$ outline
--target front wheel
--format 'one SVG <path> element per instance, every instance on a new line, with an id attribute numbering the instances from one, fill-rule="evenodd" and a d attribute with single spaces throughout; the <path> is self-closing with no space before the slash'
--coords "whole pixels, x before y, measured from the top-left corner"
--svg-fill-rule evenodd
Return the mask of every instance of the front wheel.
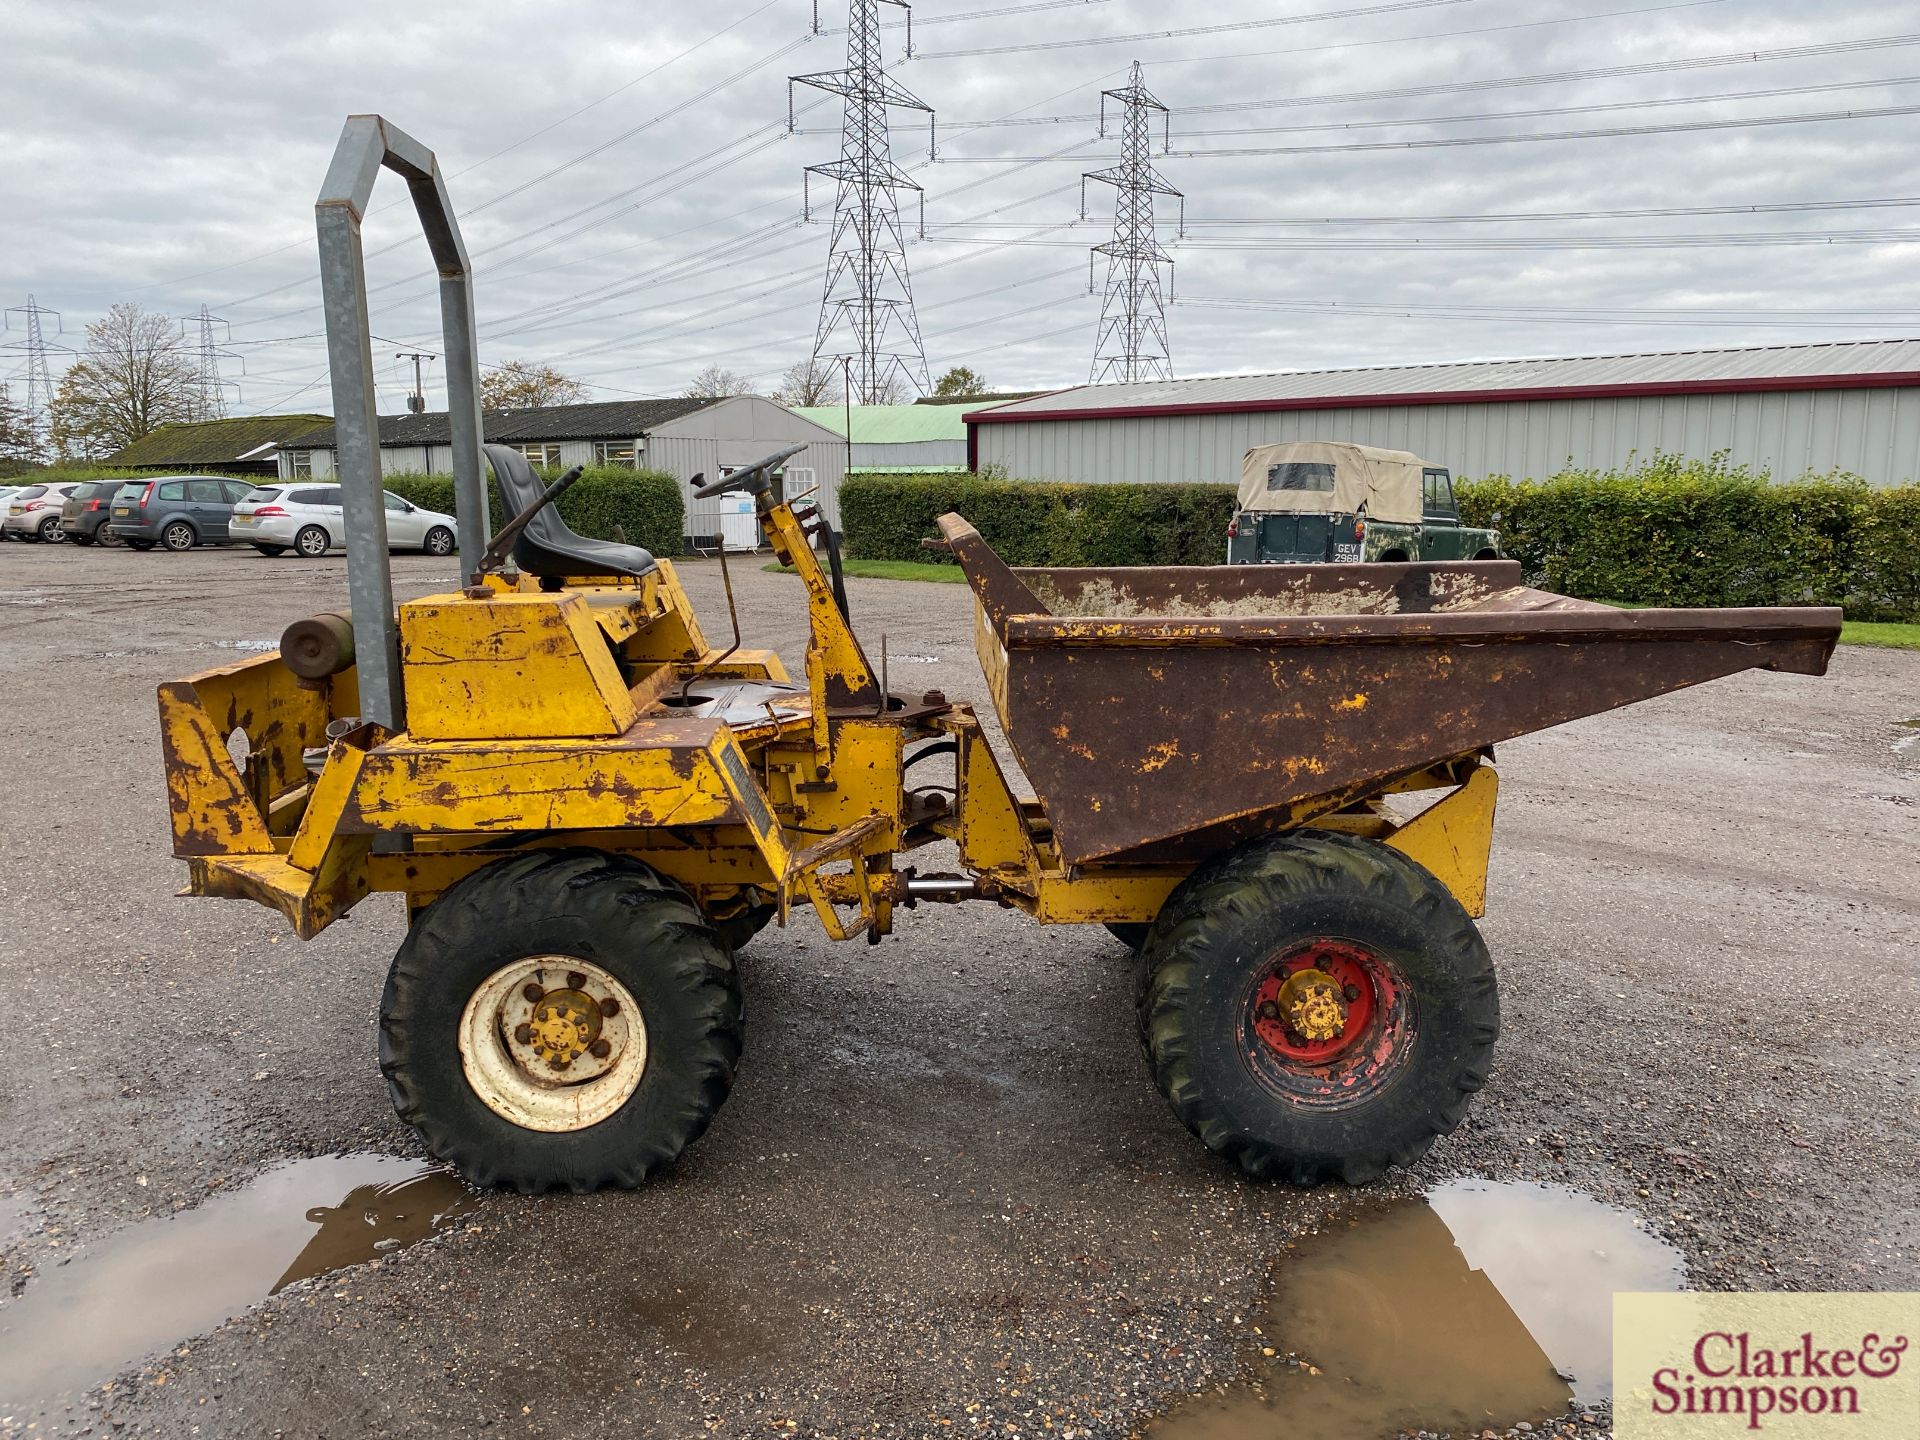
<path id="1" fill-rule="evenodd" d="M 1155 1080 L 1181 1120 L 1208 1146 L 1258 1177 L 1283 1177 L 1305 1186 L 1329 1179 L 1366 1184 L 1394 1165 L 1409 1166 L 1460 1123 L 1486 1076 L 1500 1027 L 1496 983 L 1487 948 L 1462 906 L 1430 872 L 1385 844 L 1336 832 L 1307 830 L 1256 841 L 1199 868 L 1174 892 L 1143 952 L 1142 1027 Z"/>
<path id="2" fill-rule="evenodd" d="M 422 912 L 392 964 L 381 1006 L 381 1063 L 399 1116 L 419 1131 L 432 1154 L 449 1161 L 476 1184 L 509 1186 L 524 1193 L 636 1186 L 675 1160 L 705 1129 L 730 1089 L 741 1051 L 741 995 L 730 954 L 687 893 L 638 862 L 596 850 L 548 850 L 500 861 L 464 878 Z"/>
<path id="3" fill-rule="evenodd" d="M 452 554 L 455 547 L 455 538 L 453 532 L 446 527 L 436 526 L 426 534 L 423 544 L 424 553 L 437 557 L 444 557 Z"/>

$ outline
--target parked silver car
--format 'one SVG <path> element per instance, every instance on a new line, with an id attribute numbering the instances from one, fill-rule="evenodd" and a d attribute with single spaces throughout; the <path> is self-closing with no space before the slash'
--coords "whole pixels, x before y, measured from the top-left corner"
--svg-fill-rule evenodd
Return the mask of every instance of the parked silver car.
<path id="1" fill-rule="evenodd" d="M 7 501 L 4 516 L 0 518 L 0 528 L 11 538 L 53 542 L 62 539 L 62 508 L 70 492 L 77 488 L 80 482 L 26 485 Z"/>
<path id="2" fill-rule="evenodd" d="M 295 483 L 257 487 L 235 505 L 230 523 L 231 538 L 250 543 L 263 554 L 277 556 L 291 549 L 304 557 L 315 558 L 344 543 L 345 533 L 340 488 L 337 484 Z M 389 548 L 417 550 L 436 556 L 450 555 L 457 545 L 454 517 L 424 509 L 384 491 Z"/>

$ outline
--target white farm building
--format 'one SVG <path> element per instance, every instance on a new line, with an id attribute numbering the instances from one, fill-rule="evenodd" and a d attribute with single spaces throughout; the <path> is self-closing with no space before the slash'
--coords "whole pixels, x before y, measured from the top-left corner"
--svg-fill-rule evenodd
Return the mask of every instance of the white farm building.
<path id="1" fill-rule="evenodd" d="M 1712 350 L 1329 370 L 1085 386 L 974 411 L 967 415 L 969 467 L 1001 466 L 1013 477 L 1070 481 L 1237 481 L 1244 452 L 1257 445 L 1290 441 L 1346 441 L 1413 452 L 1466 478 L 1497 474 L 1541 480 L 1569 466 L 1611 468 L 1664 451 L 1701 459 L 1725 450 L 1733 463 L 1768 468 L 1777 480 L 1841 468 L 1882 486 L 1920 479 L 1920 340 L 1879 340 Z"/>

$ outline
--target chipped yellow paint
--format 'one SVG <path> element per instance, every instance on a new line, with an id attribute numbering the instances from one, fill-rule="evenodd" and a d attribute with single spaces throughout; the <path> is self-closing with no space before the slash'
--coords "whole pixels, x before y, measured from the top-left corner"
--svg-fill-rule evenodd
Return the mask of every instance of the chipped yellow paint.
<path id="1" fill-rule="evenodd" d="M 1363 692 L 1356 692 L 1351 695 L 1343 698 L 1335 702 L 1335 709 L 1340 711 L 1353 712 L 1364 710 L 1368 703 L 1368 696 Z"/>
<path id="2" fill-rule="evenodd" d="M 422 742 L 404 736 L 367 753 L 353 797 L 339 823 L 350 832 L 510 834 L 531 831 L 635 828 L 743 822 L 712 750 L 712 736 L 649 742 L 650 722 L 642 721 L 616 746 L 561 740 Z"/>
<path id="3" fill-rule="evenodd" d="M 1146 757 L 1142 761 L 1138 770 L 1143 774 L 1156 772 L 1164 767 L 1180 754 L 1178 743 L 1170 740 L 1157 743 L 1149 747 Z"/>
<path id="4" fill-rule="evenodd" d="M 459 594 L 428 597 L 399 607 L 400 642 L 409 731 L 417 740 L 477 740 L 505 736 L 526 739 L 613 737 L 628 729 L 638 714 L 593 607 L 581 593 L 500 594 L 478 601 Z"/>

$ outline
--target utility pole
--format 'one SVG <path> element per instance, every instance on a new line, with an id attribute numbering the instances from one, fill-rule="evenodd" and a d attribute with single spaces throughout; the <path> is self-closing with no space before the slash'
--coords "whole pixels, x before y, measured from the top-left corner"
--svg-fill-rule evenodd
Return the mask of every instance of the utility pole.
<path id="1" fill-rule="evenodd" d="M 1081 216 L 1086 219 L 1085 186 L 1089 180 L 1114 186 L 1117 190 L 1113 239 L 1093 248 L 1093 255 L 1108 258 L 1107 280 L 1091 375 L 1093 382 L 1173 378 L 1164 306 L 1171 290 L 1173 262 L 1157 242 L 1152 197 L 1160 194 L 1181 200 L 1181 232 L 1184 228 L 1184 197 L 1157 172 L 1150 160 L 1151 116 L 1168 114 L 1167 108 L 1144 86 L 1141 64 L 1134 62 L 1128 86 L 1102 92 L 1101 132 L 1104 136 L 1106 102 L 1110 97 L 1123 105 L 1121 165 L 1083 175 Z M 1096 260 L 1090 257 L 1090 291 Z M 1161 268 L 1166 267 L 1166 288 L 1162 289 Z"/>
<path id="2" fill-rule="evenodd" d="M 905 0 L 849 0 L 847 66 L 842 70 L 790 77 L 790 131 L 794 126 L 792 86 L 801 85 L 844 97 L 843 145 L 838 160 L 808 167 L 805 173 L 835 180 L 837 193 L 826 276 L 813 359 L 847 357 L 860 403 L 882 403 L 897 374 L 924 392 L 930 387 L 925 354 L 914 306 L 896 193 L 907 189 L 919 195 L 924 225 L 924 193 L 891 158 L 888 107 L 916 110 L 929 115 L 930 159 L 934 152 L 933 109 L 886 75 L 881 50 L 879 7 L 883 2 L 908 11 L 908 50 L 911 54 L 911 10 Z M 803 216 L 811 218 L 810 197 L 803 199 Z"/>
<path id="3" fill-rule="evenodd" d="M 7 309 L 4 313 L 4 328 L 6 332 L 21 334 L 22 338 L 8 342 L 0 349 L 24 355 L 27 384 L 27 403 L 28 421 L 32 434 L 31 448 L 37 457 L 45 459 L 51 406 L 55 395 L 48 358 L 50 352 L 72 353 L 69 347 L 53 345 L 47 339 L 46 320 L 51 319 L 55 336 L 62 333 L 60 313 L 38 305 L 34 296 L 30 295 L 25 305 Z"/>
<path id="4" fill-rule="evenodd" d="M 414 367 L 414 388 L 407 401 L 409 412 L 415 414 L 424 413 L 426 407 L 423 389 L 422 372 L 423 363 L 429 363 L 438 357 L 430 353 L 416 352 L 395 352 L 395 358 L 401 360 L 411 360 Z"/>
<path id="5" fill-rule="evenodd" d="M 196 420 L 225 418 L 227 411 L 225 390 L 231 385 L 239 399 L 239 387 L 231 382 L 223 382 L 220 372 L 220 358 L 239 359 L 229 353 L 218 348 L 215 341 L 214 326 L 225 326 L 230 339 L 230 327 L 224 319 L 211 315 L 204 302 L 197 315 L 190 317 L 197 327 L 196 369 L 197 375 L 197 394 L 191 417 Z M 183 339 L 186 332 L 186 322 L 182 322 Z"/>

